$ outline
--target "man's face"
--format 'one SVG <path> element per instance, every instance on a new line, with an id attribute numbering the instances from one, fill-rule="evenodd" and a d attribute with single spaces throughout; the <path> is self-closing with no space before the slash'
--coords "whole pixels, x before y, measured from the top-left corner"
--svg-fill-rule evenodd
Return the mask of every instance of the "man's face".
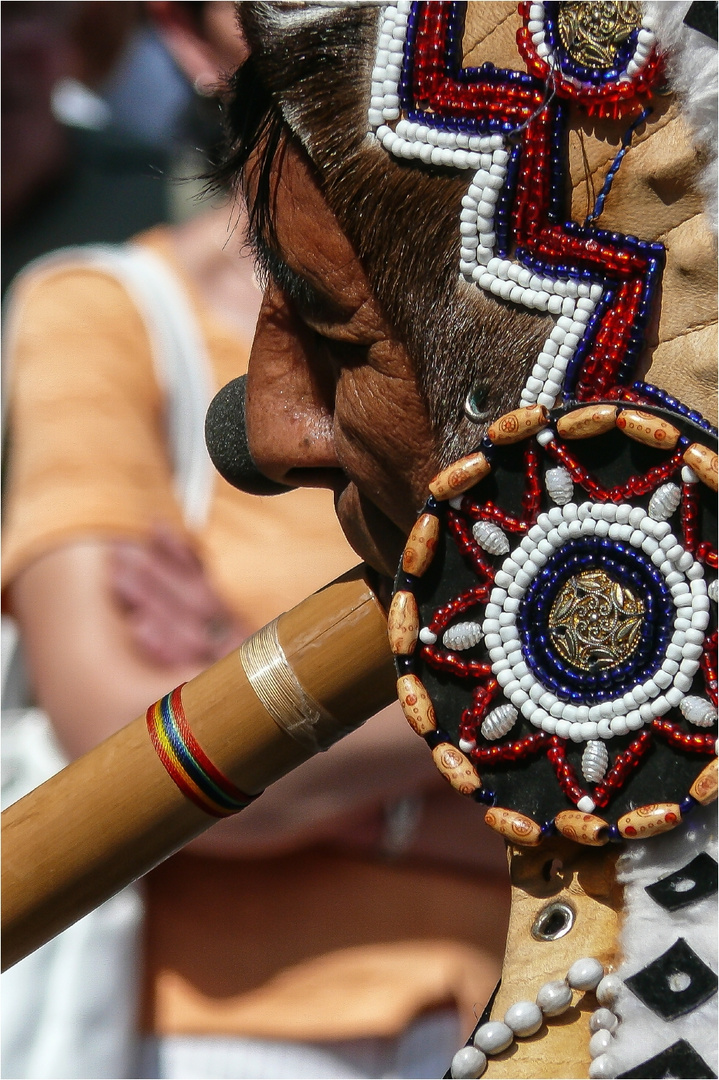
<path id="1" fill-rule="evenodd" d="M 435 444 L 408 354 L 385 319 L 350 244 L 321 195 L 302 151 L 291 146 L 281 157 L 277 193 L 271 207 L 278 241 L 265 254 L 267 264 L 282 288 L 272 281 L 266 292 L 252 350 L 247 385 L 247 427 L 251 453 L 259 469 L 271 479 L 294 486 L 325 486 L 334 489 L 338 519 L 352 546 L 366 561 L 385 574 L 394 575 L 404 539 L 425 499 L 427 483 L 436 469 Z"/>

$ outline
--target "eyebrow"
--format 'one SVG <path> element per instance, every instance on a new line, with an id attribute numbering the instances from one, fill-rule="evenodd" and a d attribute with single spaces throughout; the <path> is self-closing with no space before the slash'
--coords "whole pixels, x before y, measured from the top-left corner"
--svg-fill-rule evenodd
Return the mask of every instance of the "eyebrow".
<path id="1" fill-rule="evenodd" d="M 281 289 L 294 305 L 299 315 L 321 320 L 347 319 L 349 313 L 334 299 L 322 292 L 289 265 L 277 249 L 258 231 L 252 230 L 249 241 L 255 253 L 256 265 L 260 279 L 271 280 Z"/>
<path id="2" fill-rule="evenodd" d="M 289 298 L 301 312 L 313 312 L 328 308 L 330 302 L 323 296 L 304 278 L 289 266 L 277 250 L 262 235 L 256 234 L 251 237 L 251 243 L 255 253 L 257 266 L 261 278 L 270 278 Z"/>

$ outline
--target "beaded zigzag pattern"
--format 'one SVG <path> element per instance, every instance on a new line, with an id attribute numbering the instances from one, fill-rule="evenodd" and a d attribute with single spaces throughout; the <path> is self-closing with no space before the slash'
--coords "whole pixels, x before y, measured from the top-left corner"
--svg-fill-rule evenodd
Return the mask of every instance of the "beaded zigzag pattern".
<path id="1" fill-rule="evenodd" d="M 385 7 L 376 57 L 368 118 L 370 130 L 385 149 L 400 158 L 472 173 L 460 216 L 460 276 L 500 299 L 556 316 L 556 323 L 544 344 L 522 393 L 520 404 L 552 407 L 560 394 L 582 401 L 600 396 L 614 385 L 629 383 L 641 349 L 654 295 L 664 264 L 664 246 L 566 220 L 564 209 L 567 107 L 571 100 L 602 116 L 621 116 L 628 109 L 638 110 L 638 96 L 647 94 L 660 75 L 660 63 L 653 48 L 653 34 L 646 19 L 624 46 L 631 54 L 622 68 L 582 73 L 554 45 L 556 17 L 551 4 L 519 4 L 524 24 L 518 35 L 518 47 L 530 71 L 501 70 L 486 62 L 479 68 L 461 67 L 464 3 L 402 1 Z"/>

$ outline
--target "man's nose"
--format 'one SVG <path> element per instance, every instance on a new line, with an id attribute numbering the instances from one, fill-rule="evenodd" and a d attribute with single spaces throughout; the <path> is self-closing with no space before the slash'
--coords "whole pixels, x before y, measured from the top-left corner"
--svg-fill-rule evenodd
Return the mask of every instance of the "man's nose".
<path id="1" fill-rule="evenodd" d="M 334 486 L 339 465 L 334 447 L 333 424 L 335 381 L 334 374 L 322 361 L 315 348 L 316 335 L 304 325 L 279 289 L 271 285 L 266 292 L 257 325 L 249 366 L 246 397 L 246 416 L 249 450 L 255 465 L 270 480 L 290 486 Z"/>

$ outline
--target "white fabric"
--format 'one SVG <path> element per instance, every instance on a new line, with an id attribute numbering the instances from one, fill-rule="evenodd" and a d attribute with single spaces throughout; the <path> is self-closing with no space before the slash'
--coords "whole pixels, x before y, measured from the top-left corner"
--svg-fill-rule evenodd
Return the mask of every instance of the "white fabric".
<path id="1" fill-rule="evenodd" d="M 2 1032 L 2 1076 L 8 1080 L 109 1080 L 134 1076 L 137 1049 L 136 1026 L 138 986 L 138 940 L 143 912 L 139 890 L 135 885 L 123 891 L 3 974 L 0 980 Z M 59 771 L 67 763 L 46 714 L 37 708 L 4 708 L 2 714 L 2 797 L 3 809 Z"/>
<path id="2" fill-rule="evenodd" d="M 9 970 L 1 978 L 2 1076 L 10 1080 L 113 1080 L 136 1076 L 139 941 L 142 919 L 140 887 L 130 886 Z M 211 395 L 210 368 L 189 299 L 169 268 L 155 254 L 135 246 L 115 247 L 94 245 L 66 249 L 33 262 L 31 273 L 54 272 L 67 266 L 94 266 L 120 280 L 143 317 L 150 338 L 157 376 L 165 395 L 169 445 L 177 492 L 187 524 L 196 528 L 204 523 L 208 512 L 213 472 L 204 444 L 204 417 Z M 2 804 L 5 809 L 68 764 L 46 714 L 31 706 L 23 670 L 21 647 L 13 620 L 2 617 Z M 13 335 L 14 318 L 11 307 L 8 334 Z"/>
<path id="3" fill-rule="evenodd" d="M 166 263 L 149 249 L 133 244 L 117 246 L 93 244 L 66 248 L 34 260 L 24 272 L 33 279 L 75 266 L 94 268 L 115 278 L 122 284 L 144 321 L 150 341 L 156 376 L 165 398 L 168 444 L 172 460 L 175 486 L 186 524 L 196 530 L 205 523 L 212 491 L 214 472 L 204 441 L 204 419 L 213 394 L 211 370 L 203 338 L 194 316 L 191 301 L 180 282 Z M 6 353 L 10 351 L 16 327 L 11 292 L 6 301 Z"/>
<path id="4" fill-rule="evenodd" d="M 617 972 L 623 980 L 637 973 L 682 937 L 711 969 L 717 972 L 717 894 L 670 913 L 648 897 L 645 887 L 682 868 L 704 850 L 717 859 L 717 828 L 716 805 L 696 810 L 679 829 L 646 841 L 629 843 L 618 863 L 618 879 L 624 886 L 624 921 L 621 938 L 623 961 Z M 614 1066 L 611 1076 L 620 1075 L 663 1051 L 680 1039 L 686 1039 L 713 1070 L 717 1072 L 717 999 L 716 994 L 694 1011 L 672 1021 L 666 1021 L 644 1005 L 628 988 L 624 988 L 615 1008 L 621 1020 L 609 1052 Z"/>
<path id="5" fill-rule="evenodd" d="M 301 1043 L 246 1038 L 174 1036 L 146 1041 L 140 1077 L 155 1080 L 344 1080 L 348 1078 L 403 1078 L 407 1080 L 433 1080 L 444 1076 L 455 1050 L 462 1042 L 458 1013 L 449 1009 L 431 1013 L 417 1019 L 397 1038 L 371 1038 L 330 1042 Z"/>

